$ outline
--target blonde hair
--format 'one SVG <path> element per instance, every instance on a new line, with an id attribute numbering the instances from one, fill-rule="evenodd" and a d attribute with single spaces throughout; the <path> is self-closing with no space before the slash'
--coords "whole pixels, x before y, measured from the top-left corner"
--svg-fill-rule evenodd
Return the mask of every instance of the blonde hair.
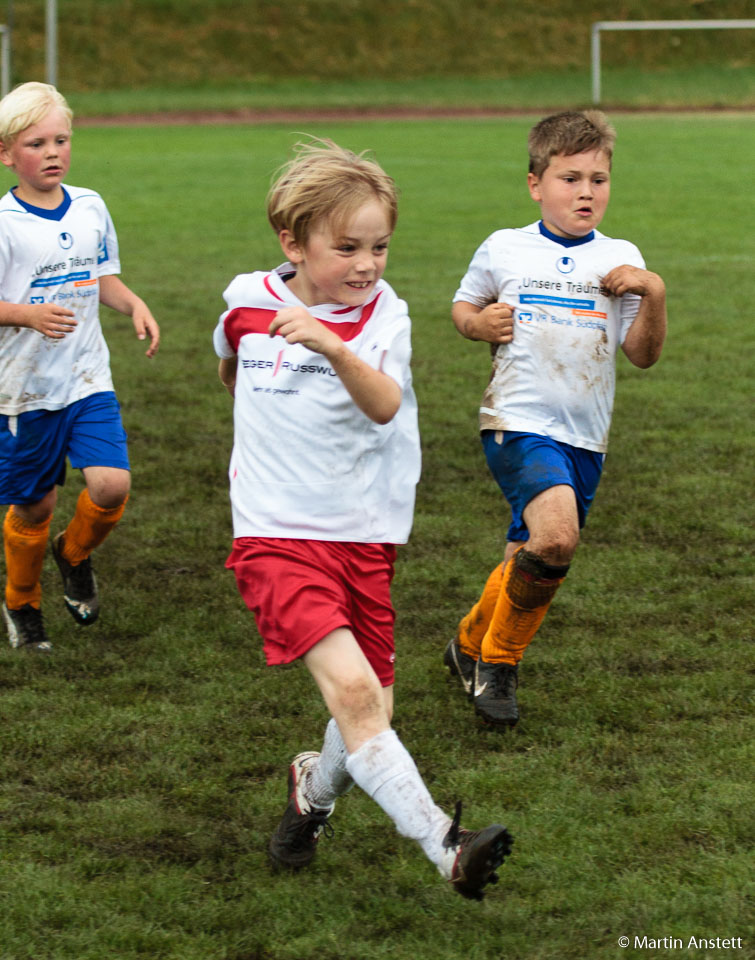
<path id="1" fill-rule="evenodd" d="M 288 229 L 300 246 L 306 246 L 312 228 L 325 220 L 336 230 L 364 203 L 376 199 L 385 205 L 392 232 L 398 217 L 397 191 L 394 182 L 373 159 L 368 158 L 364 152 L 356 154 L 335 144 L 332 140 L 313 138 L 295 145 L 295 156 L 278 171 L 267 197 L 267 217 L 276 234 Z"/>
<path id="2" fill-rule="evenodd" d="M 0 100 L 0 140 L 6 147 L 10 146 L 22 131 L 39 122 L 53 109 L 60 109 L 66 117 L 70 126 L 72 121 L 73 113 L 67 102 L 53 85 L 32 81 L 21 84 Z"/>
<path id="3" fill-rule="evenodd" d="M 616 132 L 601 110 L 586 110 L 584 111 L 568 111 L 546 117 L 533 127 L 528 137 L 529 165 L 529 172 L 541 177 L 548 166 L 552 157 L 561 154 L 568 156 L 590 150 L 599 150 L 605 152 L 611 164 L 616 137 Z"/>

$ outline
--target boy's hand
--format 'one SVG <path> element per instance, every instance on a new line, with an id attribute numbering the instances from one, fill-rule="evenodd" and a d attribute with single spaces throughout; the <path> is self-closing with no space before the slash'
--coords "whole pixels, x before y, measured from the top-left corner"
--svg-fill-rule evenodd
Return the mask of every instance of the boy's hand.
<path id="1" fill-rule="evenodd" d="M 649 296 L 662 296 L 665 292 L 665 285 L 660 276 L 650 271 L 633 266 L 625 264 L 612 269 L 602 280 L 603 285 L 615 296 L 620 297 L 627 293 L 635 294 L 642 297 Z"/>
<path id="2" fill-rule="evenodd" d="M 483 341 L 493 344 L 508 344 L 513 340 L 514 322 L 513 315 L 515 310 L 510 305 L 503 303 L 492 303 L 483 308 L 461 301 L 454 304 L 453 313 L 454 322 L 462 335 L 468 339 Z"/>
<path id="3" fill-rule="evenodd" d="M 338 334 L 332 331 L 302 307 L 286 307 L 277 312 L 269 327 L 270 338 L 280 334 L 289 344 L 300 343 L 311 351 L 322 354 L 327 358 L 357 407 L 367 416 L 378 424 L 387 424 L 395 415 L 401 403 L 402 391 L 398 383 L 389 375 L 370 366 L 348 348 Z"/>
<path id="4" fill-rule="evenodd" d="M 643 369 L 650 367 L 659 359 L 666 336 L 667 321 L 665 284 L 660 276 L 650 271 L 624 264 L 613 269 L 603 278 L 603 285 L 613 294 L 618 297 L 628 293 L 641 297 L 638 312 L 629 329 L 622 344 L 622 350 L 630 361 L 636 366 Z"/>
<path id="5" fill-rule="evenodd" d="M 238 359 L 236 356 L 231 358 L 224 358 L 219 361 L 218 373 L 221 381 L 232 397 L 235 397 L 235 389 L 237 373 Z"/>
<path id="6" fill-rule="evenodd" d="M 269 327 L 269 336 L 281 335 L 289 344 L 300 343 L 311 351 L 327 355 L 328 351 L 341 346 L 342 342 L 340 338 L 321 323 L 306 310 L 302 307 L 287 307 L 277 312 Z"/>
<path id="7" fill-rule="evenodd" d="M 159 347 L 160 339 L 160 334 L 159 327 L 149 309 L 143 301 L 139 300 L 135 305 L 133 311 L 132 318 L 136 334 L 139 340 L 145 340 L 148 336 L 150 339 L 150 345 L 145 353 L 148 358 L 152 358 L 156 353 Z"/>
<path id="8" fill-rule="evenodd" d="M 54 304 L 45 303 L 41 304 L 33 304 L 26 307 L 28 321 L 26 325 L 47 337 L 55 339 L 61 339 L 74 330 L 78 323 L 72 310 Z"/>

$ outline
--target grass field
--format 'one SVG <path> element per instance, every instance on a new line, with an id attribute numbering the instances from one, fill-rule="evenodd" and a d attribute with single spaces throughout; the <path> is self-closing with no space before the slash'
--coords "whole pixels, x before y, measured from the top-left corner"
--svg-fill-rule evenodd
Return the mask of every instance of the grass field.
<path id="1" fill-rule="evenodd" d="M 280 110 L 385 108 L 525 110 L 538 111 L 561 107 L 590 104 L 592 86 L 589 69 L 555 70 L 540 69 L 535 73 L 497 77 L 453 76 L 417 77 L 397 79 L 353 78 L 343 81 L 313 77 L 305 79 L 260 77 L 254 81 L 204 82 L 199 85 L 138 87 L 131 89 L 100 89 L 72 92 L 69 98 L 78 117 L 174 111 L 249 110 L 274 112 Z M 602 69 L 602 98 L 607 108 L 755 108 L 755 67 L 744 61 L 736 66 L 700 63 L 693 67 L 675 66 L 651 70 L 616 66 L 607 58 Z"/>
<path id="2" fill-rule="evenodd" d="M 232 405 L 218 383 L 210 339 L 227 282 L 237 273 L 278 264 L 280 255 L 261 206 L 269 178 L 297 137 L 291 127 L 82 128 L 76 133 L 71 181 L 102 190 L 119 229 L 124 279 L 146 298 L 163 326 L 164 347 L 151 363 L 118 314 L 103 317 L 133 460 L 134 490 L 124 521 L 95 557 L 105 610 L 98 624 L 81 631 L 63 610 L 53 565 L 44 567 L 45 613 L 56 652 L 46 660 L 0 649 L 0 889 L 1 960 L 577 960 L 665 957 L 677 951 L 634 940 L 680 938 L 685 958 L 755 957 L 751 908 L 752 563 L 752 362 L 753 244 L 748 186 L 755 140 L 752 115 L 617 116 L 619 136 L 606 234 L 632 238 L 669 286 L 670 333 L 662 362 L 645 373 L 620 360 L 616 414 L 604 479 L 571 572 L 522 668 L 522 723 L 506 736 L 482 731 L 440 665 L 443 646 L 502 552 L 506 515 L 476 439 L 476 409 L 489 370 L 485 346 L 460 340 L 449 321 L 449 301 L 476 245 L 497 226 L 528 223 L 536 215 L 525 189 L 525 135 L 533 120 L 319 124 L 305 128 L 356 149 L 371 147 L 402 188 L 401 214 L 386 277 L 411 304 L 424 459 L 414 534 L 400 554 L 395 585 L 398 661 L 396 726 L 442 806 L 463 799 L 469 827 L 501 818 L 517 837 L 514 855 L 482 905 L 457 898 L 371 800 L 355 790 L 340 803 L 314 866 L 296 877 L 271 875 L 264 849 L 285 804 L 285 766 L 299 749 L 318 749 L 326 715 L 303 668 L 265 669 L 253 622 L 223 565 L 231 539 L 225 477 Z M 56 532 L 70 513 L 81 482 L 72 474 L 61 496 Z M 743 938 L 740 951 L 688 946 L 691 938 Z"/>
<path id="3" fill-rule="evenodd" d="M 559 73 L 563 83 L 589 69 L 591 24 L 608 16 L 635 20 L 669 20 L 740 19 L 752 16 L 752 0 L 636 0 L 612 8 L 602 0 L 554 0 L 524 7 L 515 0 L 477 0 L 463 5 L 454 0 L 392 0 L 378 5 L 370 0 L 297 0 L 296 6 L 272 0 L 67 0 L 59 4 L 59 83 L 67 92 L 125 91 L 155 87 L 171 88 L 180 97 L 182 88 L 233 85 L 298 87 L 306 98 L 328 86 L 383 84 L 395 88 L 433 77 L 430 85 L 452 86 L 456 80 L 497 78 L 502 87 L 532 86 Z M 752 95 L 752 31 L 694 29 L 605 33 L 601 42 L 605 67 L 624 71 L 630 81 L 623 93 L 633 98 L 643 87 L 654 105 L 664 94 L 665 74 L 683 73 L 704 99 L 691 101 L 710 106 L 723 79 L 748 78 Z M 36 0 L 13 0 L 7 4 L 6 20 L 13 25 L 12 83 L 45 74 L 45 5 Z"/>

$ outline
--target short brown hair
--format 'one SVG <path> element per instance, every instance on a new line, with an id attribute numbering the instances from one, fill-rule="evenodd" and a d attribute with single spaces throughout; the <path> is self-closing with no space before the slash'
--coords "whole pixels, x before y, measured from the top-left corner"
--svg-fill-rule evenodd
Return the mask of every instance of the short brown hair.
<path id="1" fill-rule="evenodd" d="M 616 132 L 601 110 L 586 110 L 584 111 L 567 111 L 547 117 L 534 126 L 530 132 L 528 140 L 529 162 L 529 172 L 541 177 L 548 166 L 552 157 L 561 154 L 568 156 L 590 150 L 600 150 L 606 153 L 610 164 L 616 139 Z"/>
<path id="2" fill-rule="evenodd" d="M 290 231 L 298 245 L 306 246 L 312 226 L 323 220 L 339 226 L 360 206 L 373 198 L 385 204 L 391 229 L 395 228 L 398 214 L 397 191 L 393 179 L 386 174 L 376 161 L 367 157 L 364 152 L 356 154 L 335 144 L 332 140 L 313 138 L 295 145 L 295 157 L 282 167 L 272 185 L 267 197 L 267 214 L 270 223 L 278 235 L 284 228 Z"/>

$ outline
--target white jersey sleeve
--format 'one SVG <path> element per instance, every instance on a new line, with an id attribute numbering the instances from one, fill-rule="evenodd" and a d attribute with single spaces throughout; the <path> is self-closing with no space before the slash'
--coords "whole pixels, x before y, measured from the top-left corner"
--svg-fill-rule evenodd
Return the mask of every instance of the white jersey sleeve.
<path id="1" fill-rule="evenodd" d="M 477 249 L 454 297 L 454 302 L 462 301 L 483 308 L 488 305 L 496 302 L 499 294 L 499 285 L 491 260 L 491 250 L 490 237 Z"/>

